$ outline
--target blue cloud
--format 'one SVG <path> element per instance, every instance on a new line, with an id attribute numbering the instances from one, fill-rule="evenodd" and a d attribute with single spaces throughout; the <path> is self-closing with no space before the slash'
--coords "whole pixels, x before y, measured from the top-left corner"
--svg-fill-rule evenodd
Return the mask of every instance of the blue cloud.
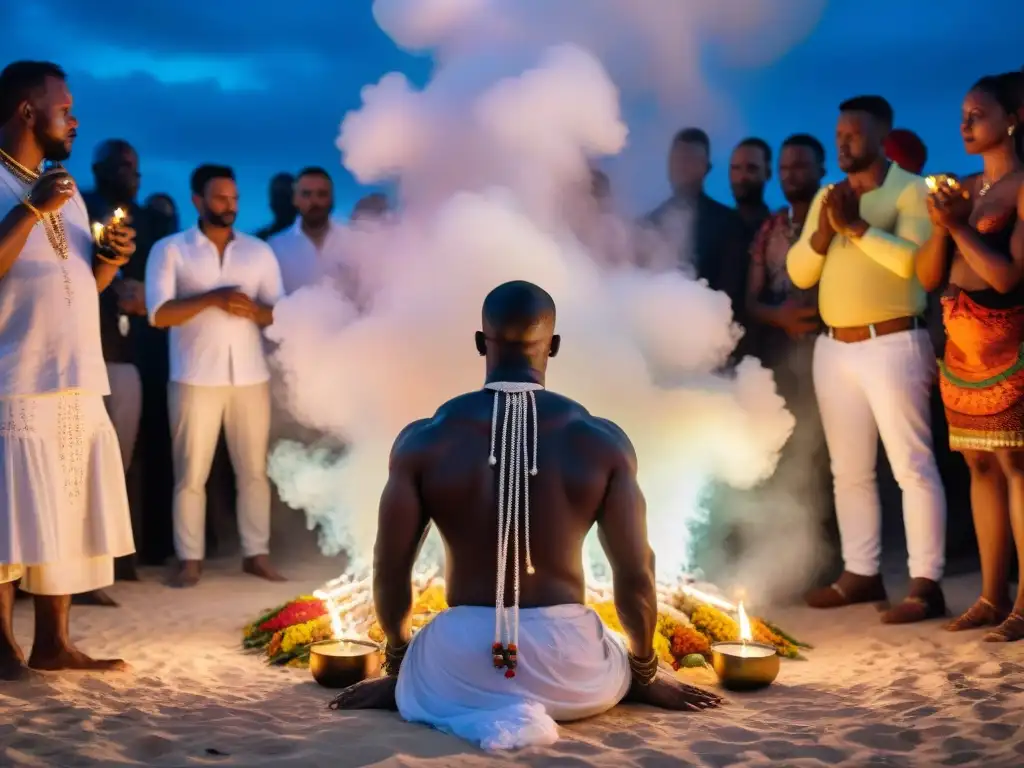
<path id="1" fill-rule="evenodd" d="M 87 187 L 92 146 L 107 137 L 125 137 L 139 148 L 143 173 L 143 194 L 166 190 L 176 198 L 186 221 L 192 216 L 187 187 L 188 172 L 201 161 L 225 162 L 237 168 L 243 197 L 240 226 L 253 230 L 267 220 L 266 185 L 272 173 L 317 163 L 333 171 L 338 189 L 339 209 L 346 210 L 363 192 L 342 167 L 334 142 L 343 113 L 358 106 L 360 88 L 392 70 L 404 71 L 415 84 L 425 82 L 431 63 L 398 50 L 374 24 L 370 0 L 293 7 L 265 0 L 244 3 L 181 3 L 167 0 L 127 3 L 110 0 L 34 0 L 5 7 L 5 53 L 7 58 L 50 58 L 68 69 L 82 129 L 70 168 Z M 744 122 L 715 143 L 716 166 L 708 191 L 728 201 L 725 162 L 732 134 L 755 133 L 776 146 L 789 132 L 814 132 L 830 147 L 837 102 L 856 93 L 881 92 L 894 103 L 898 123 L 921 133 L 929 147 L 933 168 L 970 169 L 958 137 L 959 105 L 965 91 L 979 75 L 1021 67 L 1019 13 L 1013 0 L 990 0 L 981 14 L 976 4 L 944 3 L 941 11 L 929 0 L 831 2 L 815 32 L 780 60 L 762 70 L 730 69 L 721 63 L 712 71 L 717 83 L 738 102 Z M 660 188 L 665 182 L 660 174 L 650 182 Z"/>

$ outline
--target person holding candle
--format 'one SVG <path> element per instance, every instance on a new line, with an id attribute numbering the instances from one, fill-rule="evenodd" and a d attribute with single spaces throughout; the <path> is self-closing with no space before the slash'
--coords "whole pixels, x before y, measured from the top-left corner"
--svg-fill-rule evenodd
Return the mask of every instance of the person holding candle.
<path id="1" fill-rule="evenodd" d="M 683 684 L 661 669 L 653 646 L 657 615 L 653 554 L 647 540 L 645 501 L 636 479 L 636 457 L 628 438 L 614 423 L 590 415 L 580 404 L 544 389 L 547 361 L 559 351 L 560 338 L 554 334 L 555 308 L 552 297 L 536 285 L 519 281 L 499 285 L 485 299 L 475 348 L 487 361 L 484 387 L 443 404 L 433 418 L 412 423 L 396 438 L 381 502 L 374 558 L 374 600 L 378 621 L 386 637 L 388 676 L 345 689 L 331 705 L 337 709 L 396 708 L 409 721 L 425 723 L 492 749 L 553 743 L 558 737 L 555 722 L 594 716 L 624 700 L 677 710 L 695 710 L 717 706 L 718 697 Z M 447 609 L 411 638 L 412 568 L 429 524 L 437 525 L 447 552 Z M 582 552 L 584 539 L 595 524 L 612 569 L 615 605 L 626 635 L 625 642 L 607 632 L 597 614 L 586 605 Z"/>
<path id="2" fill-rule="evenodd" d="M 152 212 L 138 204 L 137 199 L 141 176 L 138 152 L 124 139 L 109 139 L 99 143 L 93 152 L 94 189 L 83 193 L 98 249 L 103 248 L 110 222 L 129 220 L 136 233 L 134 256 L 100 297 L 100 322 L 102 346 L 111 387 L 106 403 L 117 432 L 127 479 L 136 542 L 141 558 L 162 562 L 163 557 L 155 557 L 152 544 L 147 546 L 161 520 L 161 508 L 165 509 L 168 528 L 170 523 L 170 499 L 173 481 L 170 466 L 170 443 L 166 412 L 166 375 L 156 383 L 148 373 L 147 360 L 161 355 L 166 368 L 166 333 L 150 328 L 147 322 L 143 281 L 146 263 L 153 244 L 164 235 L 163 228 Z M 137 580 L 136 562 L 134 556 L 115 563 L 118 578 Z M 154 420 L 152 406 L 143 414 L 144 400 L 163 402 L 162 419 Z M 90 595 L 79 599 L 95 598 L 96 602 L 107 605 L 113 603 L 107 595 Z M 153 445 L 162 440 L 166 445 Z"/>
<path id="3" fill-rule="evenodd" d="M 923 316 L 927 298 L 913 270 L 916 251 L 931 235 L 924 180 L 885 158 L 883 143 L 894 122 L 892 106 L 881 96 L 860 96 L 841 103 L 836 133 L 839 165 L 848 178 L 823 189 L 814 197 L 802 235 L 787 254 L 787 270 L 796 288 L 819 288 L 819 310 L 826 329 L 815 342 L 813 365 L 814 385 L 831 464 L 844 570 L 835 584 L 808 593 L 806 602 L 815 608 L 833 608 L 858 603 L 885 601 L 886 593 L 880 573 L 881 511 L 876 478 L 877 445 L 880 436 L 902 494 L 911 583 L 909 596 L 882 614 L 883 623 L 905 623 L 940 617 L 947 610 L 940 585 L 945 563 L 945 497 L 932 447 L 930 395 L 936 372 L 934 354 Z"/>
<path id="4" fill-rule="evenodd" d="M 983 157 L 983 173 L 959 181 L 950 177 L 929 178 L 931 193 L 927 202 L 935 230 L 918 255 L 915 269 L 924 288 L 934 291 L 949 280 L 941 302 L 947 341 L 940 371 L 940 389 L 949 424 L 950 448 L 963 454 L 971 475 L 971 502 L 982 567 L 982 595 L 975 604 L 946 627 L 952 631 L 993 627 L 982 639 L 993 642 L 1024 640 L 1024 579 L 1020 582 L 1016 601 L 1011 603 L 1007 591 L 1012 539 L 1016 540 L 1018 560 L 1024 563 L 1024 361 L 1021 342 L 1024 337 L 1024 160 L 1020 152 L 1023 131 L 1018 114 L 1021 104 L 1018 72 L 982 78 L 968 93 L 963 104 L 962 137 L 968 153 Z"/>
<path id="5" fill-rule="evenodd" d="M 116 670 L 125 667 L 121 660 L 95 660 L 73 647 L 68 633 L 71 595 L 110 586 L 114 576 L 114 558 L 131 554 L 134 546 L 118 438 L 102 401 L 110 389 L 101 349 L 98 296 L 134 253 L 134 231 L 124 224 L 109 228 L 107 253 L 93 264 L 92 239 L 85 205 L 71 177 L 59 165 L 41 174 L 43 161 L 59 164 L 69 157 L 78 126 L 64 72 L 51 62 L 18 61 L 0 72 L 0 357 L 0 465 L 5 477 L 0 489 L 0 678 L 16 678 L 26 674 L 25 660 L 12 634 L 14 581 L 21 578 L 21 588 L 35 598 L 35 636 L 27 667 L 45 670 Z"/>

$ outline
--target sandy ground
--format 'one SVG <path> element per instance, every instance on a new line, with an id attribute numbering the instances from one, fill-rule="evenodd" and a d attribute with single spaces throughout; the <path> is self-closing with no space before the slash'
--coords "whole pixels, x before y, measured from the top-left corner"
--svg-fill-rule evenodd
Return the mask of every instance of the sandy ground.
<path id="1" fill-rule="evenodd" d="M 325 709 L 331 693 L 318 687 L 304 671 L 272 669 L 238 651 L 239 628 L 260 610 L 313 588 L 333 574 L 337 566 L 322 559 L 290 571 L 291 583 L 271 586 L 235 572 L 235 563 L 218 565 L 195 591 L 173 591 L 160 585 L 154 573 L 142 584 L 118 584 L 113 590 L 122 608 L 75 608 L 74 633 L 85 650 L 98 655 L 121 654 L 133 664 L 133 672 L 114 676 L 53 676 L 18 684 L 0 684 L 0 766 L 148 766 L 489 766 L 510 763 L 541 766 L 857 766 L 1024 765 L 1024 643 L 997 647 L 980 643 L 977 634 L 949 635 L 935 624 L 906 628 L 881 627 L 871 606 L 824 614 L 794 608 L 774 612 L 774 618 L 817 647 L 806 662 L 785 662 L 777 684 L 763 693 L 730 696 L 730 706 L 714 713 L 666 714 L 639 708 L 622 708 L 596 719 L 563 727 L 561 741 L 551 749 L 523 751 L 510 758 L 484 755 L 464 743 L 384 713 L 341 714 Z M 960 578 L 947 585 L 952 607 L 966 607 L 978 586 L 974 578 Z M 17 607 L 18 635 L 27 646 L 31 629 L 31 605 L 22 601 Z"/>

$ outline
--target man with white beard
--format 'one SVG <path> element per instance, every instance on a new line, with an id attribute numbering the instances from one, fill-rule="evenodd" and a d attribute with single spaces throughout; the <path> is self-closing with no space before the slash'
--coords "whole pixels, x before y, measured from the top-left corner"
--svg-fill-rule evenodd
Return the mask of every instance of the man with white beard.
<path id="1" fill-rule="evenodd" d="M 654 556 L 647 539 L 646 505 L 638 483 L 635 451 L 626 435 L 613 422 L 590 415 L 581 405 L 544 388 L 547 361 L 559 351 L 560 338 L 554 334 L 555 306 L 550 295 L 534 284 L 518 281 L 497 286 L 485 299 L 475 348 L 486 360 L 485 386 L 444 403 L 432 418 L 413 422 L 398 435 L 391 455 L 389 477 L 381 499 L 374 557 L 374 604 L 385 637 L 387 677 L 358 684 L 341 693 L 331 705 L 336 709 L 397 708 L 406 720 L 428 724 L 493 750 L 554 743 L 558 736 L 556 723 L 599 715 L 624 700 L 674 710 L 698 710 L 717 706 L 720 698 L 684 684 L 661 668 L 653 644 L 657 619 Z M 412 568 L 431 522 L 437 526 L 447 553 L 447 609 L 411 637 Z M 626 638 L 610 634 L 596 613 L 586 605 L 582 547 L 587 534 L 596 525 L 612 570 L 615 604 Z"/>

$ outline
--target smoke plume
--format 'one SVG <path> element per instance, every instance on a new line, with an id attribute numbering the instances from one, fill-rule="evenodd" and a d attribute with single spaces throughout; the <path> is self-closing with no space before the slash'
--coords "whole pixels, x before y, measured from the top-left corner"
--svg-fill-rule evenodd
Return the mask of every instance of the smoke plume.
<path id="1" fill-rule="evenodd" d="M 706 515 L 701 500 L 712 481 L 749 489 L 770 476 L 794 423 L 769 373 L 751 358 L 722 373 L 741 332 L 733 323 L 730 300 L 676 267 L 685 248 L 686 221 L 670 232 L 653 232 L 618 215 L 589 196 L 591 163 L 620 156 L 632 140 L 620 109 L 623 98 L 651 98 L 666 106 L 655 122 L 702 124 L 724 108 L 711 94 L 698 66 L 704 38 L 757 64 L 777 55 L 813 25 L 820 2 L 665 2 L 661 0 L 375 0 L 378 24 L 402 47 L 434 53 L 437 68 L 421 91 L 395 72 L 362 89 L 363 108 L 344 117 L 337 143 L 347 168 L 363 183 L 398 181 L 399 213 L 384 221 L 361 221 L 348 226 L 345 262 L 329 265 L 322 281 L 281 301 L 268 334 L 278 345 L 274 359 L 283 379 L 283 405 L 297 422 L 345 442 L 343 453 L 287 440 L 274 446 L 269 470 L 286 504 L 305 511 L 310 527 L 317 526 L 325 555 L 345 550 L 357 572 L 368 566 L 390 446 L 402 426 L 430 415 L 447 399 L 483 385 L 483 365 L 472 344 L 484 295 L 504 280 L 527 279 L 547 289 L 557 302 L 562 351 L 549 365 L 548 387 L 621 424 L 636 446 L 660 576 L 672 577 L 690 565 L 690 530 Z M 662 189 L 660 169 L 646 185 Z M 601 557 L 594 546 L 594 573 L 600 575 Z"/>

